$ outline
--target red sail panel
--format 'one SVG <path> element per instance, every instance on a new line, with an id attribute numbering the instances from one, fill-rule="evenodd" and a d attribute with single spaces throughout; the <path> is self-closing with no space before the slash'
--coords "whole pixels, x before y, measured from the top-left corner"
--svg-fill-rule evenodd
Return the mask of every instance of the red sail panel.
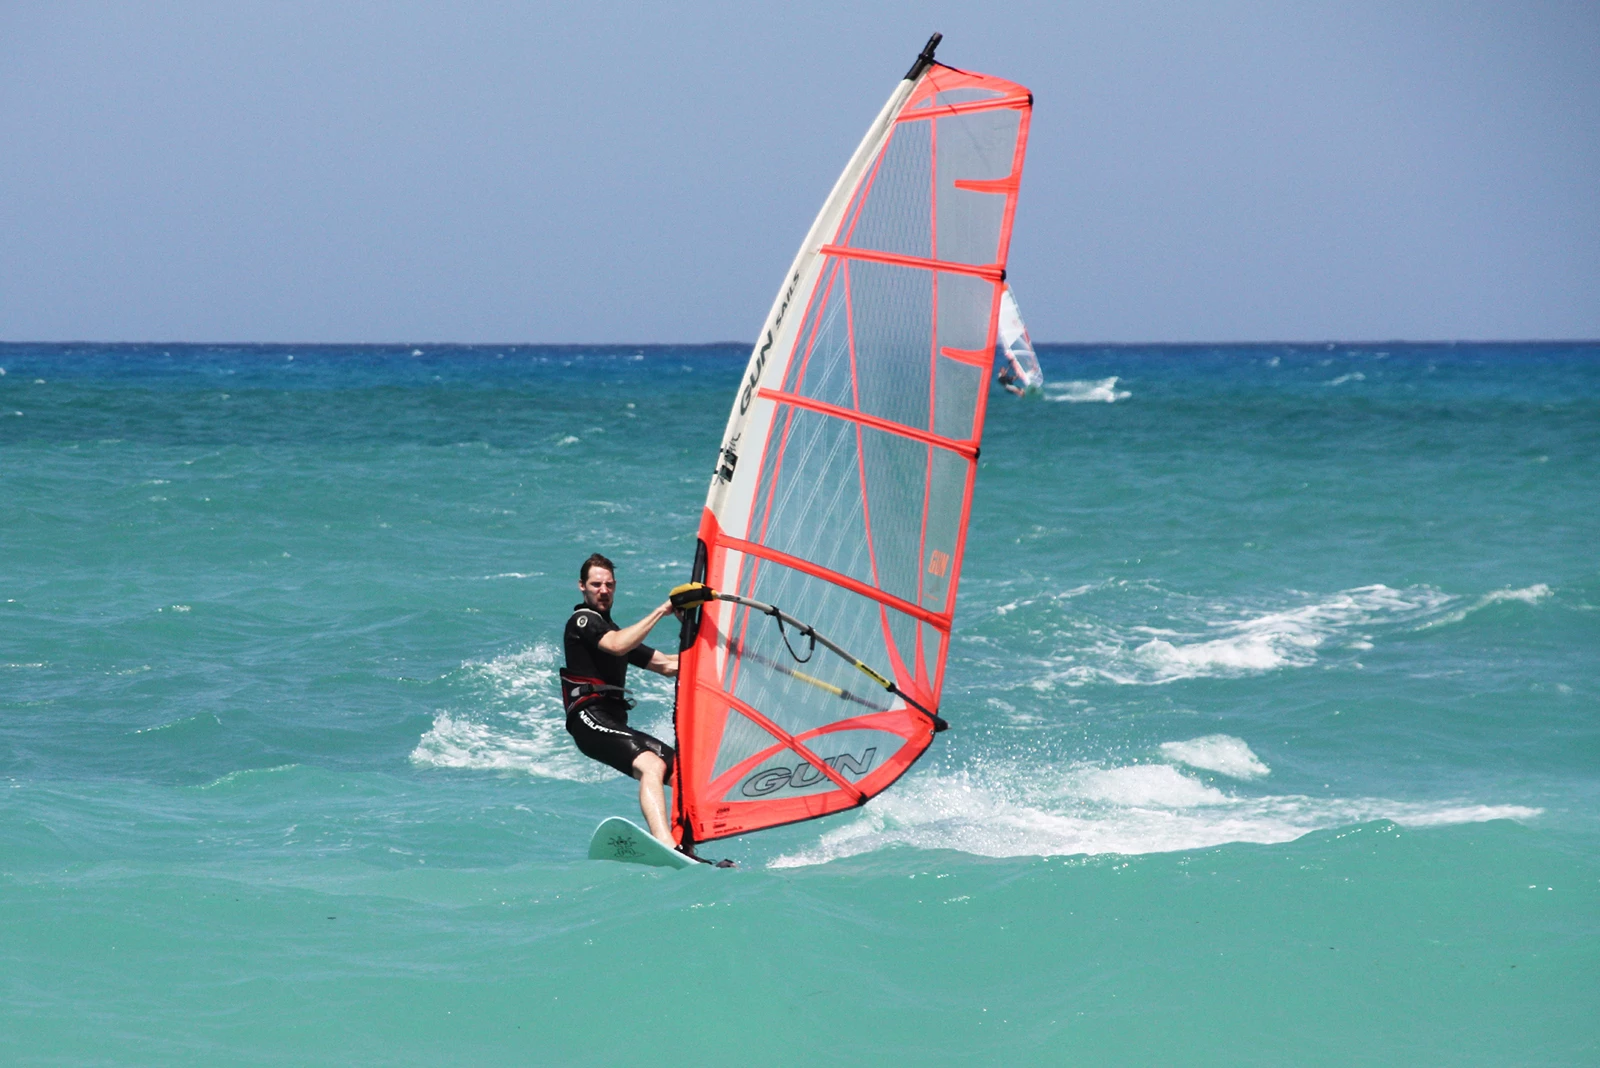
<path id="1" fill-rule="evenodd" d="M 781 287 L 737 394 L 701 523 L 697 578 L 720 590 L 772 606 L 806 623 L 898 689 L 891 693 L 858 665 L 817 646 L 764 612 L 726 601 L 704 607 L 681 654 L 676 720 L 679 755 L 673 780 L 675 833 L 681 842 L 702 842 L 856 807 L 895 782 L 927 748 L 933 736 L 961 568 L 1007 256 L 1028 130 L 1032 96 L 1021 85 L 934 65 L 898 85 L 832 192 Z"/>

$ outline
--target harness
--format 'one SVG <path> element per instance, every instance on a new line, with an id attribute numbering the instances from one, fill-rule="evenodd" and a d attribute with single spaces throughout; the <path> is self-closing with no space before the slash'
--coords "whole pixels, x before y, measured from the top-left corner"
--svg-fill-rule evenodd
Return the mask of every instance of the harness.
<path id="1" fill-rule="evenodd" d="M 635 703 L 626 696 L 624 687 L 607 684 L 602 679 L 572 674 L 563 666 L 559 671 L 561 686 L 561 695 L 565 711 L 569 716 L 577 710 L 594 702 L 598 699 L 609 697 L 620 702 L 631 710 Z"/>

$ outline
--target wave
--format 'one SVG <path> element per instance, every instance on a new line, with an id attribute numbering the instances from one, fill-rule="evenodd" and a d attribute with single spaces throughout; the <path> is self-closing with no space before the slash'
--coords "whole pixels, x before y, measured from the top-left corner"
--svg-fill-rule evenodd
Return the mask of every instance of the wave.
<path id="1" fill-rule="evenodd" d="M 169 736 L 176 734 L 187 735 L 197 731 L 206 731 L 221 726 L 220 718 L 211 713 L 201 713 L 166 723 L 135 729 L 132 733 L 136 735 L 146 735 L 163 734 Z"/>
<path id="2" fill-rule="evenodd" d="M 1364 626 L 1386 616 L 1392 618 L 1430 611 L 1450 598 L 1426 586 L 1403 592 L 1380 584 L 1348 590 L 1299 608 L 1214 624 L 1225 636 L 1209 640 L 1185 643 L 1155 638 L 1139 646 L 1133 653 L 1162 681 L 1209 675 L 1232 675 L 1261 672 L 1287 666 L 1302 667 L 1315 663 L 1315 650 L 1348 628 Z"/>
<path id="3" fill-rule="evenodd" d="M 1097 380 L 1076 380 L 1049 386 L 1044 399 L 1055 402 L 1067 402 L 1071 403 L 1094 402 L 1110 403 L 1131 398 L 1131 391 L 1115 389 L 1120 376 L 1114 376 Z"/>
<path id="4" fill-rule="evenodd" d="M 1160 685 L 1187 679 L 1242 676 L 1314 665 L 1320 648 L 1338 640 L 1355 649 L 1372 648 L 1362 630 L 1379 625 L 1410 622 L 1435 612 L 1455 599 L 1428 586 L 1398 590 L 1379 584 L 1342 591 L 1294 608 L 1219 619 L 1176 620 L 1177 626 L 1125 628 L 1076 620 L 1058 626 L 1058 633 L 1085 645 L 1055 654 L 1035 685 L 1047 689 L 1058 683 L 1074 687 L 1104 681 L 1122 685 Z M 1185 615 L 1233 611 L 1226 606 L 1208 605 L 1201 609 L 1178 609 Z M 1144 588 L 1168 602 L 1157 609 L 1171 613 L 1171 595 L 1152 587 Z M 1057 605 L 1082 593 L 1083 588 L 1045 600 Z M 996 607 L 996 614 L 1003 616 L 1034 600 Z M 1105 591 L 1121 596 L 1125 587 Z"/>
<path id="5" fill-rule="evenodd" d="M 1423 630 L 1460 622 L 1473 613 L 1496 604 L 1511 602 L 1519 602 L 1532 605 L 1550 597 L 1552 592 L 1548 585 L 1540 583 L 1520 589 L 1506 588 L 1489 592 L 1468 605 L 1422 624 L 1416 629 Z"/>
<path id="6" fill-rule="evenodd" d="M 1282 595 L 1303 602 L 1290 607 L 1264 610 L 1177 593 L 1151 581 L 1110 579 L 1062 591 L 1037 593 L 987 607 L 988 621 L 973 629 L 965 640 L 994 649 L 999 663 L 1027 671 L 1026 685 L 1038 691 L 1103 684 L 1149 686 L 1202 678 L 1235 678 L 1313 666 L 1333 650 L 1350 657 L 1372 649 L 1383 633 L 1423 630 L 1456 623 L 1479 611 L 1501 604 L 1540 604 L 1554 595 L 1545 583 L 1493 591 L 1472 600 L 1423 585 L 1397 589 L 1379 583 L 1318 596 L 1291 592 Z M 1151 622 L 1133 626 L 1124 621 L 1141 618 Z"/>
<path id="7" fill-rule="evenodd" d="M 436 715 L 432 726 L 419 740 L 409 759 L 418 766 L 461 769 L 517 771 L 540 777 L 576 781 L 600 781 L 608 777 L 601 766 L 581 757 L 567 738 L 562 719 L 532 715 L 524 717 L 517 731 L 440 711 Z"/>
<path id="8" fill-rule="evenodd" d="M 1036 772 L 983 769 L 931 775 L 907 781 L 876 799 L 851 822 L 825 832 L 812 846 L 778 856 L 767 865 L 776 868 L 807 866 L 895 847 L 935 850 L 948 849 L 992 858 L 1118 854 L 1137 855 L 1209 848 L 1230 843 L 1278 844 L 1312 832 L 1384 819 L 1405 827 L 1424 828 L 1501 819 L 1528 820 L 1543 813 L 1540 808 L 1459 801 L 1409 802 L 1375 798 L 1317 798 L 1303 795 L 1239 796 L 1208 784 L 1170 764 L 1152 763 L 1109 767 L 1080 765 L 1042 782 Z M 1213 745 L 1212 752 L 1228 751 L 1231 747 Z M 1206 746 L 1189 754 L 1204 756 Z"/>
<path id="9" fill-rule="evenodd" d="M 281 774 L 299 769 L 301 765 L 296 762 L 268 767 L 241 769 L 230 772 L 197 788 L 207 790 L 251 783 L 264 776 Z"/>
<path id="10" fill-rule="evenodd" d="M 1184 741 L 1164 742 L 1159 748 L 1161 753 L 1169 759 L 1198 769 L 1212 771 L 1235 779 L 1248 780 L 1270 775 L 1270 769 L 1250 748 L 1242 739 L 1223 734 L 1214 734 Z"/>
<path id="11" fill-rule="evenodd" d="M 581 755 L 565 730 L 565 717 L 559 696 L 558 673 L 559 655 L 554 647 L 542 642 L 531 648 L 483 661 L 467 661 L 450 681 L 465 692 L 458 708 L 437 710 L 431 727 L 422 735 L 409 758 L 418 767 L 508 771 L 566 781 L 601 782 L 621 774 Z M 645 698 L 633 715 L 645 731 L 672 742 L 671 683 L 651 675 L 649 680 L 630 679 L 630 688 Z M 664 711 L 657 722 L 643 718 Z"/>

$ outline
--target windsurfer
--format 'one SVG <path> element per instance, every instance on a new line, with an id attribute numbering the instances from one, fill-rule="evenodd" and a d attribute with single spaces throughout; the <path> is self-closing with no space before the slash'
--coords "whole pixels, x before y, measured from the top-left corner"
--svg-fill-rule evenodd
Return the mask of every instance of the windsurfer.
<path id="1" fill-rule="evenodd" d="M 1020 396 L 1026 395 L 1026 388 L 1027 376 L 1017 359 L 1009 352 L 1005 352 L 1005 362 L 997 377 L 998 383 L 1011 393 Z"/>
<path id="2" fill-rule="evenodd" d="M 669 599 L 637 623 L 622 628 L 612 621 L 610 613 L 616 588 L 615 564 L 597 552 L 581 564 L 579 587 L 583 597 L 566 624 L 564 635 L 565 667 L 561 670 L 562 696 L 567 716 L 566 726 L 581 752 L 638 780 L 641 812 L 653 837 L 672 846 L 663 785 L 671 771 L 675 750 L 660 740 L 627 725 L 628 712 L 632 705 L 623 692 L 629 663 L 671 678 L 677 674 L 679 657 L 652 649 L 642 642 L 659 621 L 674 610 Z"/>

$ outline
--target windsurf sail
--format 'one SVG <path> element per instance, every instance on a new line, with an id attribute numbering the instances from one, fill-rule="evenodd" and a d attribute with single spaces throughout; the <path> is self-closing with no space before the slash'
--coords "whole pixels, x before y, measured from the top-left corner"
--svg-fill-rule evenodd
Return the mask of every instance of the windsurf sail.
<path id="1" fill-rule="evenodd" d="M 1043 375 L 1011 287 L 1007 283 L 1002 297 L 999 315 L 998 330 L 1001 358 L 1010 369 L 1010 375 L 1002 366 L 1002 378 L 1014 379 L 1014 383 L 1004 383 L 1026 391 L 1042 389 L 1044 382 Z"/>
<path id="2" fill-rule="evenodd" d="M 1032 101 L 1022 85 L 944 66 L 932 59 L 937 33 L 887 101 L 842 173 L 785 275 L 735 395 L 699 528 L 693 587 L 683 588 L 673 801 L 674 835 L 683 846 L 820 816 L 863 804 L 906 772 L 943 725 L 939 710 Z"/>

